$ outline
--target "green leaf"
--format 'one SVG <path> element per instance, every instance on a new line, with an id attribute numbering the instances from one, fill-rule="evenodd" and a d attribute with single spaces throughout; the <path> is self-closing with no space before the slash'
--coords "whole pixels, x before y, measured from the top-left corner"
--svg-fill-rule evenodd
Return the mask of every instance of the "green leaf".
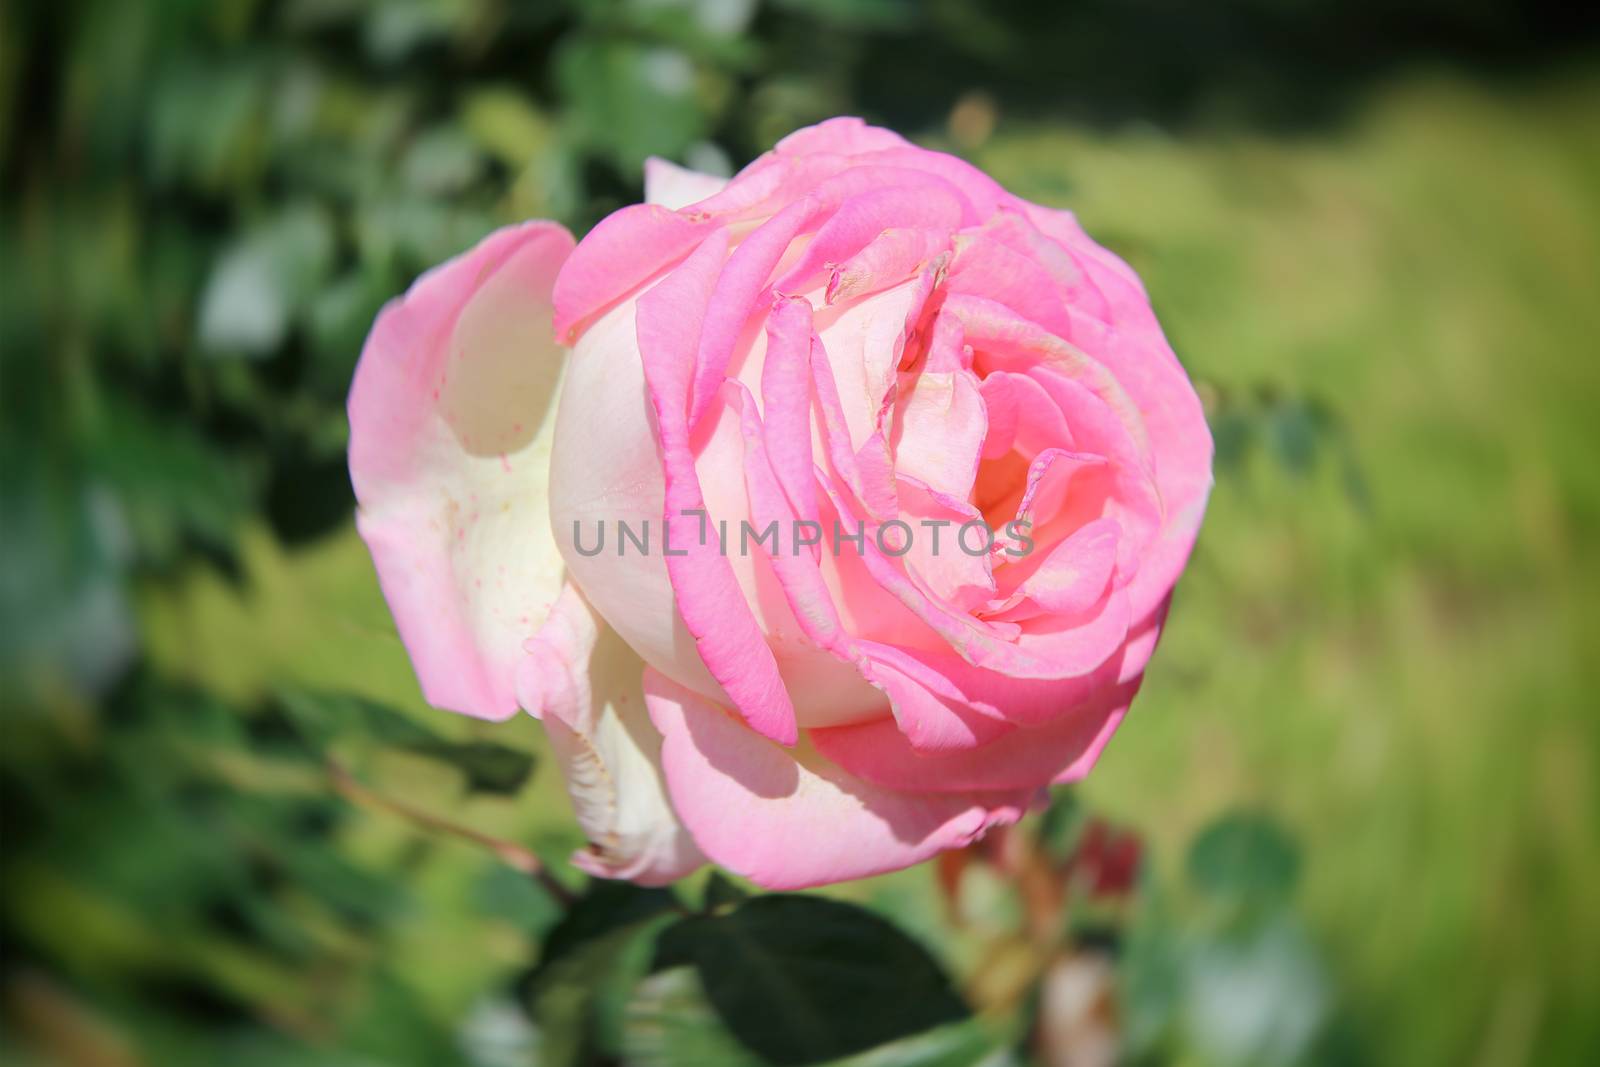
<path id="1" fill-rule="evenodd" d="M 702 910 L 709 913 L 728 907 L 737 905 L 749 899 L 750 894 L 735 884 L 720 871 L 713 869 L 705 885 L 702 903 Z"/>
<path id="2" fill-rule="evenodd" d="M 539 968 L 543 970 L 585 944 L 618 928 L 680 908 L 672 893 L 666 889 L 638 887 L 629 883 L 597 879 L 590 882 L 583 896 L 573 903 L 566 915 L 552 930 L 545 942 Z"/>
<path id="3" fill-rule="evenodd" d="M 308 203 L 285 209 L 224 251 L 215 262 L 201 301 L 198 328 L 201 344 L 212 352 L 260 357 L 273 353 L 286 338 L 291 325 L 302 311 L 308 310 L 319 294 L 333 262 L 336 247 L 331 221 L 321 209 Z"/>
<path id="4" fill-rule="evenodd" d="M 426 195 L 439 196 L 458 194 L 478 178 L 483 169 L 484 161 L 474 141 L 463 131 L 453 125 L 441 125 L 423 133 L 412 142 L 403 161 L 402 172 L 406 182 L 413 191 Z"/>
<path id="5" fill-rule="evenodd" d="M 514 88 L 491 87 L 478 90 L 468 95 L 462 108 L 461 121 L 465 130 L 483 149 L 507 167 L 521 169 L 554 140 L 551 125 L 529 98 Z"/>
<path id="6" fill-rule="evenodd" d="M 369 742 L 383 744 L 442 762 L 462 772 L 469 793 L 513 795 L 525 785 L 533 771 L 534 756 L 520 750 L 482 740 L 453 741 L 440 736 L 396 710 L 359 696 L 287 688 L 279 693 L 279 702 L 308 742 L 319 754 L 327 752 L 339 738 L 357 735 Z"/>
<path id="7" fill-rule="evenodd" d="M 636 986 L 626 1010 L 621 1059 L 632 1067 L 766 1067 L 770 1062 L 741 1044 L 730 1032 L 708 1000 L 697 972 L 691 967 L 674 967 L 649 976 Z M 831 1067 L 1004 1067 L 1015 1063 L 998 1035 L 976 1018 L 937 1027 L 830 1063 Z"/>
<path id="8" fill-rule="evenodd" d="M 1265 817 L 1244 813 L 1225 815 L 1203 830 L 1191 846 L 1188 857 L 1188 871 L 1192 883 L 1203 892 L 1253 905 L 1269 904 L 1287 897 L 1295 886 L 1299 865 L 1298 851 L 1293 841 L 1277 826 Z"/>
<path id="9" fill-rule="evenodd" d="M 968 1010 L 939 966 L 925 950 L 885 920 L 857 906 L 810 896 L 775 895 L 753 898 L 725 916 L 686 918 L 662 936 L 658 966 L 693 965 L 717 1014 L 744 1046 L 779 1066 L 820 1062 L 860 1051 L 967 1016 Z"/>
<path id="10" fill-rule="evenodd" d="M 623 883 L 595 881 L 550 934 L 543 959 L 528 980 L 528 996 L 532 1015 L 541 1032 L 541 1064 L 557 1067 L 588 1062 L 599 1052 L 614 1054 L 620 1049 L 626 1008 L 635 985 L 649 970 L 656 951 L 656 936 L 672 919 L 677 902 L 667 891 L 643 889 Z"/>
<path id="11" fill-rule="evenodd" d="M 706 998 L 702 984 L 694 968 L 680 965 L 649 976 L 637 986 L 625 1010 L 622 1049 L 623 1061 L 635 1067 L 765 1067 L 766 1062 L 732 1036 Z"/>
<path id="12" fill-rule="evenodd" d="M 450 764 L 465 775 L 467 792 L 500 795 L 514 795 L 526 784 L 533 770 L 534 760 L 530 754 L 490 742 L 482 741 L 452 742 L 432 740 L 403 746 L 408 751 Z"/>
<path id="13" fill-rule="evenodd" d="M 633 175 L 650 154 L 674 158 L 707 132 L 711 115 L 701 92 L 701 74 L 693 60 L 677 49 L 583 34 L 566 40 L 556 57 L 556 73 L 569 114 L 581 140 L 608 155 L 621 171 Z"/>
<path id="14" fill-rule="evenodd" d="M 1038 839 L 1050 856 L 1059 862 L 1067 860 L 1072 852 L 1082 828 L 1084 813 L 1075 790 L 1069 787 L 1059 787 L 1051 791 L 1050 803 L 1040 819 Z"/>
<path id="15" fill-rule="evenodd" d="M 1245 937 L 1218 938 L 1200 942 L 1187 956 L 1184 983 L 1183 1029 L 1187 1044 L 1202 1054 L 1203 1062 L 1248 1065 L 1300 1064 L 1324 1023 L 1329 1007 L 1329 983 L 1320 960 L 1301 923 L 1287 913 L 1281 912 Z"/>

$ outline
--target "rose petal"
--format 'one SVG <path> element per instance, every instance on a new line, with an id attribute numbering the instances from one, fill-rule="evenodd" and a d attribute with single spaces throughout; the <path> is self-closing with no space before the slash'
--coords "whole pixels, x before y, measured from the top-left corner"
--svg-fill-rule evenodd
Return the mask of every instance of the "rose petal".
<path id="1" fill-rule="evenodd" d="M 467 254 L 431 270 L 379 315 L 357 368 L 349 399 L 351 476 L 359 506 L 357 526 L 372 552 L 379 580 L 429 703 L 484 718 L 504 719 L 516 711 L 514 677 L 524 641 L 536 633 L 561 587 L 563 566 L 549 529 L 547 493 L 553 406 L 564 357 L 551 332 L 551 285 L 574 244 L 565 230 L 554 223 L 534 222 L 496 232 Z"/>
<path id="2" fill-rule="evenodd" d="M 550 619 L 530 643 L 519 673 L 519 695 L 526 708 L 543 710 L 547 734 L 577 818 L 591 844 L 571 857 L 574 865 L 594 876 L 629 880 L 648 885 L 666 884 L 687 874 L 706 862 L 667 801 L 660 765 L 661 738 L 648 719 L 638 681 L 643 665 L 636 654 L 598 619 L 571 585 L 565 588 Z"/>
<path id="3" fill-rule="evenodd" d="M 918 752 L 892 723 L 876 722 L 814 730 L 809 735 L 818 752 L 845 772 L 887 789 L 916 793 L 964 796 L 987 790 L 1020 789 L 1085 773 L 1098 757 L 1131 702 L 1138 687 L 1137 681 L 1108 689 L 1086 705 L 1062 707 L 1051 721 L 1035 728 L 1015 730 L 978 748 L 939 755 Z M 672 770 L 668 764 L 669 787 Z"/>
<path id="4" fill-rule="evenodd" d="M 638 341 L 656 420 L 665 480 L 664 533 L 683 555 L 668 555 L 666 562 L 680 613 L 706 666 L 754 729 L 783 744 L 793 744 L 798 736 L 794 710 L 775 661 L 715 535 L 705 536 L 704 521 L 690 516 L 707 512 L 690 444 L 687 417 L 693 369 L 692 355 L 701 335 L 700 326 L 726 255 L 726 232 L 719 230 L 688 258 L 684 264 L 638 300 Z"/>
<path id="5" fill-rule="evenodd" d="M 900 389 L 891 443 L 896 471 L 953 497 L 965 499 L 972 490 L 988 429 L 987 415 L 977 378 L 969 372 L 941 373 L 928 371 L 906 376 L 908 388 Z"/>
<path id="6" fill-rule="evenodd" d="M 865 877 L 909 866 L 945 849 L 967 845 L 990 827 L 1017 821 L 1034 791 L 1030 788 L 986 793 L 913 796 L 869 785 L 804 749 L 788 751 L 756 735 L 722 710 L 652 671 L 645 671 L 645 695 L 651 718 L 664 738 L 662 761 L 672 802 L 701 849 L 716 862 L 768 889 L 796 889 Z"/>
<path id="7" fill-rule="evenodd" d="M 895 226 L 883 230 L 864 247 L 832 269 L 825 293 L 825 303 L 834 304 L 872 293 L 904 281 L 920 270 L 923 265 L 949 248 L 949 234 L 943 230 L 910 228 Z"/>
<path id="8" fill-rule="evenodd" d="M 571 343 L 599 315 L 642 283 L 679 261 L 717 225 L 708 216 L 680 214 L 657 204 L 636 204 L 618 210 L 595 226 L 572 254 L 554 285 L 555 332 L 564 342 Z"/>

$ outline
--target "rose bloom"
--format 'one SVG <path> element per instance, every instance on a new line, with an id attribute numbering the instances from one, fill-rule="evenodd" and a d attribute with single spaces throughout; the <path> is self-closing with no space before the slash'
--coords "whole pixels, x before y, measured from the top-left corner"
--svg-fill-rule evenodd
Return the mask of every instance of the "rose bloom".
<path id="1" fill-rule="evenodd" d="M 1194 389 L 1164 338 L 1135 272 L 1086 236 L 1070 213 L 1020 201 L 970 165 L 849 118 L 797 131 L 729 181 L 651 161 L 645 203 L 616 211 L 577 244 L 561 226 L 540 220 L 505 229 L 422 277 L 377 317 L 350 393 L 350 465 L 363 537 L 429 703 L 488 720 L 523 709 L 543 719 L 589 845 L 573 862 L 594 875 L 663 884 L 710 860 L 772 889 L 817 885 L 899 869 L 1018 819 L 1048 786 L 1084 776 L 1128 710 L 1196 535 L 1211 482 L 1212 443 Z M 649 522 L 649 546 L 618 551 L 619 522 L 638 532 Z M 741 523 L 761 532 L 776 521 L 781 535 L 740 551 Z M 816 523 L 822 540 L 794 548 L 796 523 Z M 989 545 L 957 533 L 974 521 L 997 533 Z"/>

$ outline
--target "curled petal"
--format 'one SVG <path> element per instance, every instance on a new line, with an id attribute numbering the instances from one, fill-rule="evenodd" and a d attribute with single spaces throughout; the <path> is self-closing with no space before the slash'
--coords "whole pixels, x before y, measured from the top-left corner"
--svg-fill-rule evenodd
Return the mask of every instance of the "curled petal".
<path id="1" fill-rule="evenodd" d="M 555 332 L 566 343 L 572 343 L 595 318 L 647 280 L 681 260 L 716 227 L 714 221 L 705 215 L 690 216 L 653 203 L 626 206 L 600 222 L 573 253 L 554 285 Z"/>
<path id="2" fill-rule="evenodd" d="M 988 430 L 988 418 L 977 378 L 968 372 L 943 373 L 926 371 L 913 376 L 900 395 L 892 440 L 896 471 L 919 481 L 940 492 L 964 499 L 973 487 Z"/>
<path id="3" fill-rule="evenodd" d="M 518 678 L 520 698 L 529 710 L 540 712 L 578 821 L 590 843 L 571 857 L 574 865 L 594 876 L 629 880 L 648 885 L 666 884 L 687 874 L 706 862 L 667 801 L 660 765 L 661 738 L 648 719 L 638 681 L 643 665 L 636 654 L 596 617 L 575 588 L 567 586 L 541 632 L 530 642 Z"/>
<path id="4" fill-rule="evenodd" d="M 638 301 L 637 335 L 656 419 L 665 483 L 663 531 L 682 551 L 665 559 L 679 611 L 708 670 L 756 731 L 783 744 L 793 744 L 798 736 L 794 710 L 774 658 L 715 536 L 707 536 L 708 515 L 690 443 L 688 408 L 694 368 L 691 357 L 701 333 L 701 320 L 726 253 L 726 242 L 720 230 L 673 273 Z"/>
<path id="5" fill-rule="evenodd" d="M 371 551 L 382 588 L 429 703 L 491 720 L 507 718 L 517 710 L 514 679 L 524 642 L 538 630 L 561 588 L 563 566 L 549 529 L 547 494 L 553 407 L 565 357 L 552 336 L 551 285 L 574 244 L 566 231 L 554 223 L 534 222 L 496 232 L 468 253 L 429 272 L 381 312 L 361 356 L 349 399 L 351 476 L 359 505 L 357 526 Z"/>
<path id="6" fill-rule="evenodd" d="M 833 304 L 871 293 L 906 280 L 928 262 L 949 248 L 950 240 L 947 233 L 934 229 L 895 226 L 883 230 L 864 247 L 833 268 L 825 292 L 825 303 Z"/>

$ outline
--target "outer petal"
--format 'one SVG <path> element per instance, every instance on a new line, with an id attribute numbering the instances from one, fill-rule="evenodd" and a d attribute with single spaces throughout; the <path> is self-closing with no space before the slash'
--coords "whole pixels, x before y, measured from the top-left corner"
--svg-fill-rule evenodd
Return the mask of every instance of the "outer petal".
<path id="1" fill-rule="evenodd" d="M 1084 705 L 1063 707 L 1059 716 L 1042 726 L 1010 732 L 980 747 L 938 756 L 917 751 L 893 724 L 884 721 L 814 730 L 811 737 L 819 752 L 849 772 L 886 789 L 966 796 L 973 790 L 1023 789 L 1079 778 L 1092 766 L 1122 719 L 1138 686 L 1137 680 L 1109 690 Z M 668 771 L 670 785 L 672 771 L 669 754 Z"/>
<path id="2" fill-rule="evenodd" d="M 1137 275 L 1119 258 L 1087 237 L 1071 213 L 1024 203 L 1021 208 L 1040 231 L 1070 250 L 1108 301 L 1113 328 L 1095 332 L 1096 356 L 1105 362 L 1137 402 L 1153 453 L 1155 475 L 1165 513 L 1162 528 L 1146 552 L 1130 593 L 1136 619 L 1153 618 L 1165 611 L 1165 598 L 1184 567 L 1195 540 L 1212 482 L 1213 443 L 1196 392 L 1164 337 Z"/>
<path id="3" fill-rule="evenodd" d="M 945 849 L 965 846 L 991 827 L 1017 821 L 1034 790 L 970 794 L 910 795 L 873 786 L 804 750 L 788 751 L 760 737 L 720 708 L 647 669 L 644 695 L 653 721 L 664 737 L 662 761 L 672 802 L 700 847 L 714 861 L 770 889 L 794 889 L 865 877 L 909 866 Z"/>
<path id="4" fill-rule="evenodd" d="M 632 880 L 641 884 L 665 884 L 685 875 L 705 862 L 665 796 L 660 765 L 661 738 L 648 719 L 637 680 L 644 665 L 637 655 L 598 618 L 573 586 L 565 587 L 550 620 L 528 647 L 519 676 L 519 695 L 528 710 L 543 711 L 545 725 L 579 823 L 591 844 L 571 857 L 575 865 L 594 876 Z"/>
<path id="5" fill-rule="evenodd" d="M 524 642 L 538 630 L 561 587 L 563 564 L 550 534 L 546 495 L 555 398 L 564 358 L 552 335 L 551 287 L 574 242 L 556 223 L 532 222 L 496 232 L 469 252 L 430 271 L 380 313 L 361 355 L 349 399 L 351 476 L 359 506 L 357 524 L 373 555 L 378 577 L 427 699 L 436 706 L 499 720 L 515 713 L 514 675 Z"/>
<path id="6" fill-rule="evenodd" d="M 554 286 L 555 317 L 554 327 L 561 340 L 572 343 L 591 321 L 639 285 L 683 258 L 705 237 L 713 225 L 709 218 L 678 213 L 653 203 L 626 206 L 606 218 L 587 235 Z"/>

